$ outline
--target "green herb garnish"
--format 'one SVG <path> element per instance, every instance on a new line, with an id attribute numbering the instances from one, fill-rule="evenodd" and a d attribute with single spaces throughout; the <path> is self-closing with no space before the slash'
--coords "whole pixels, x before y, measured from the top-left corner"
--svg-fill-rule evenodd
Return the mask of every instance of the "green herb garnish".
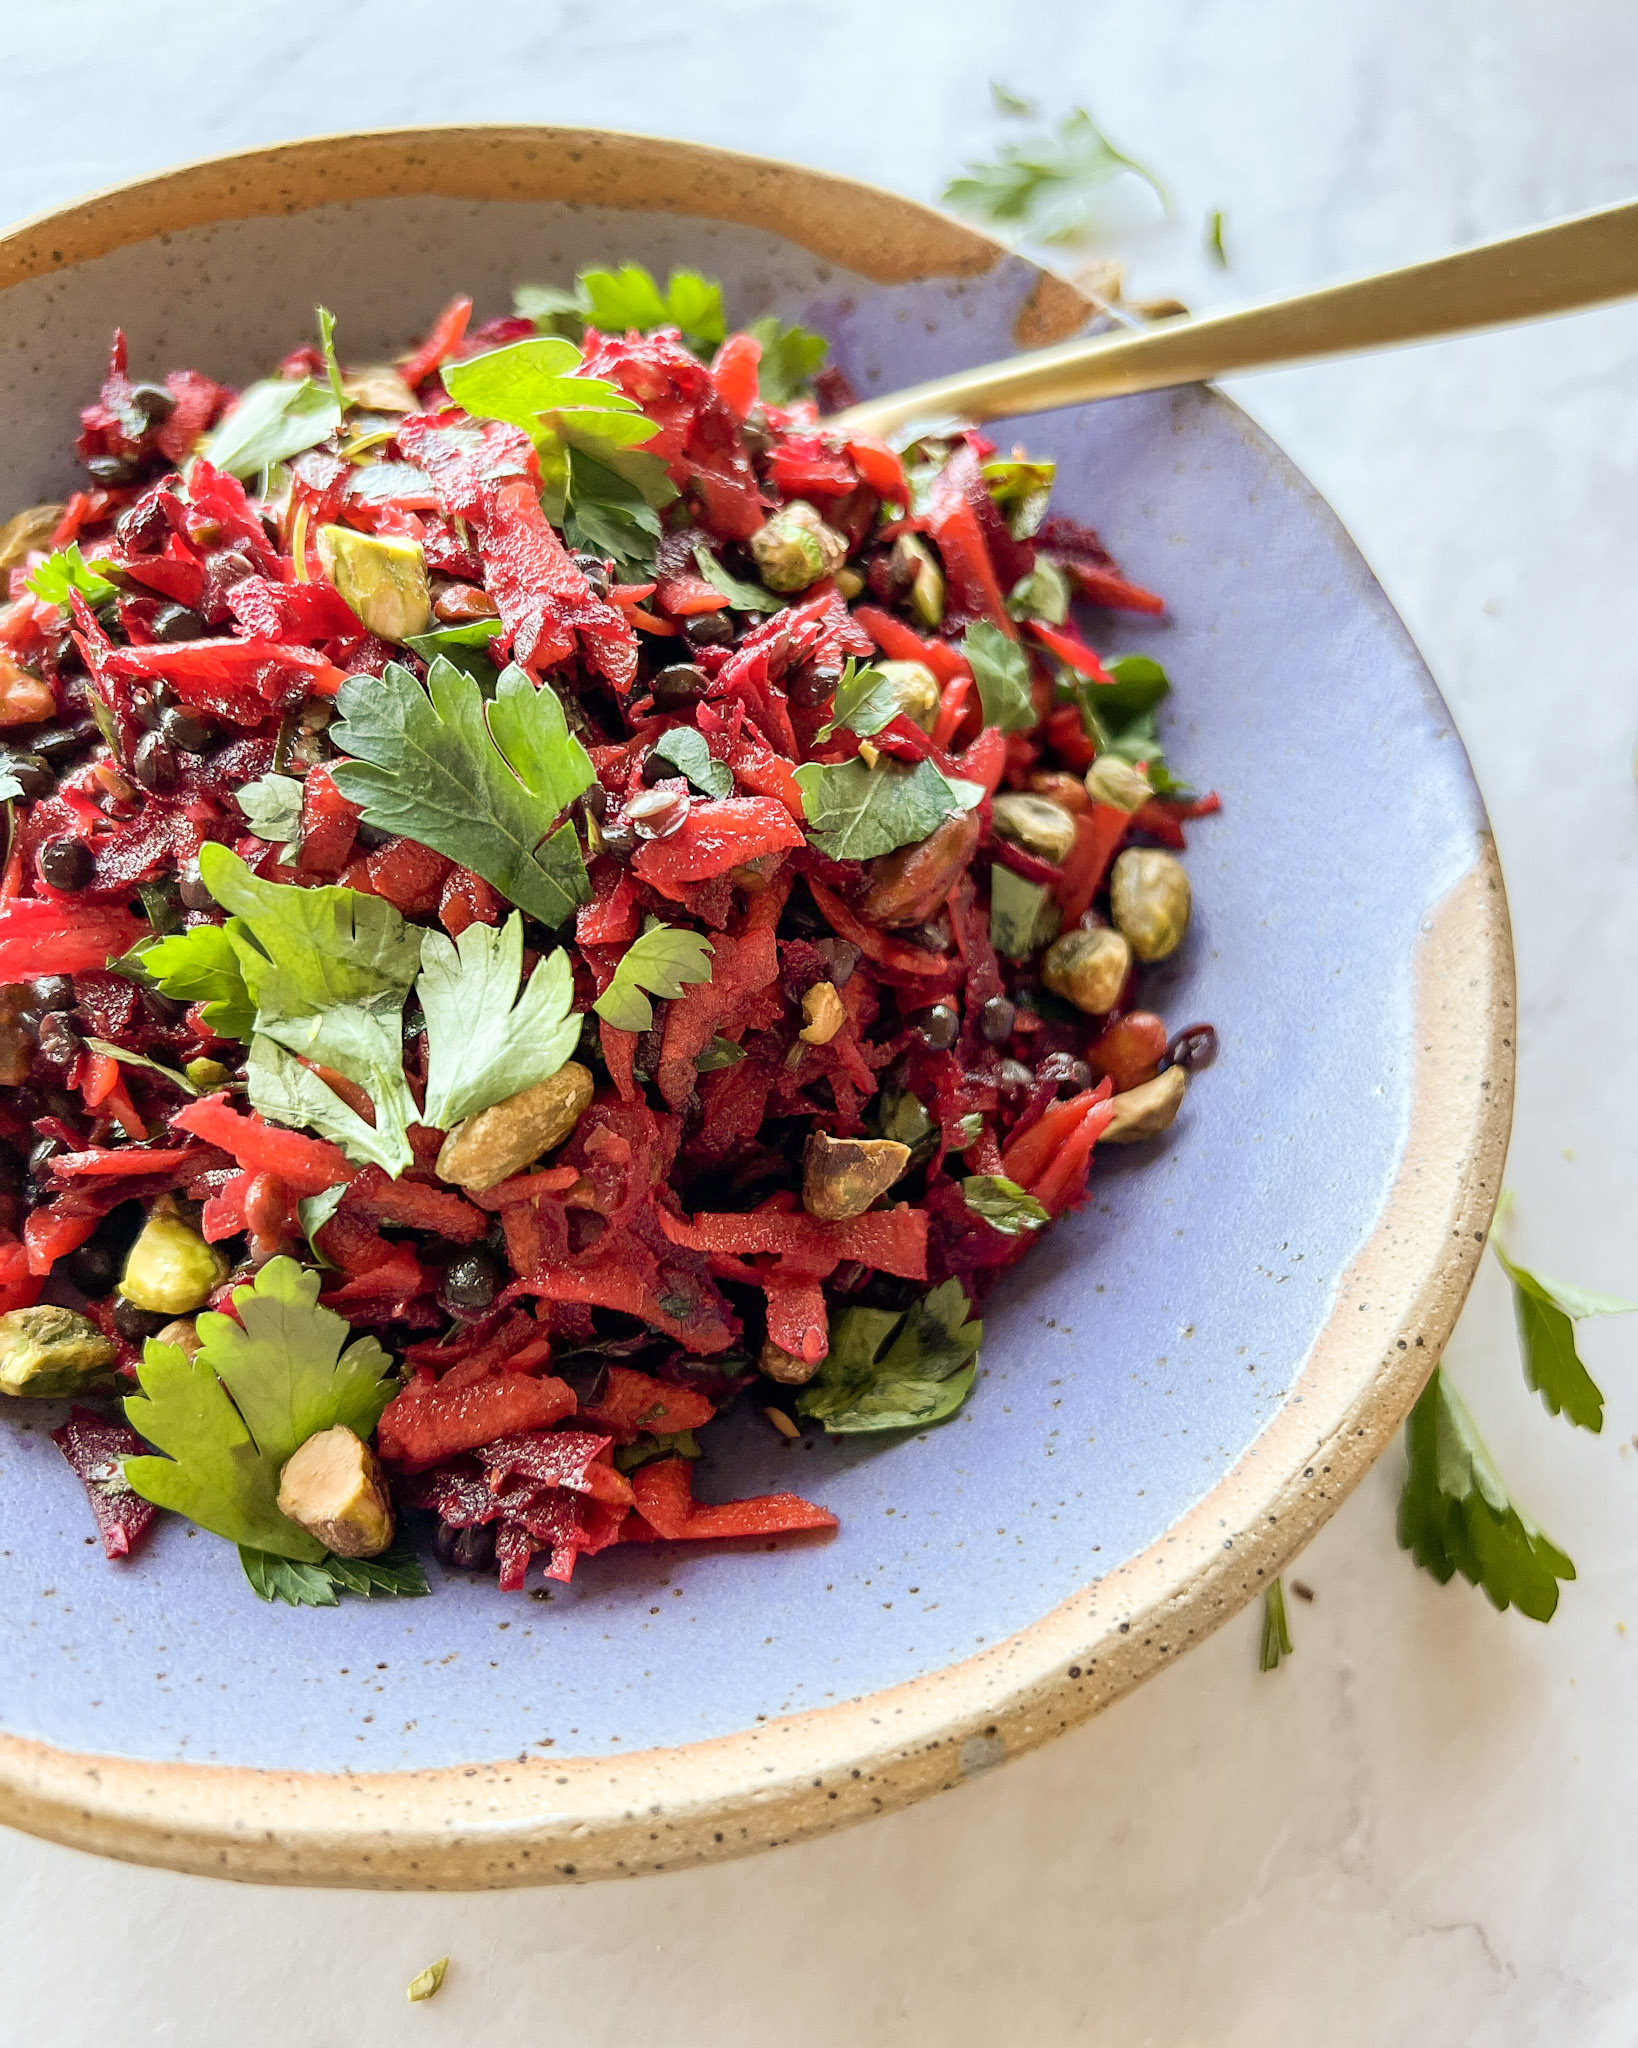
<path id="1" fill-rule="evenodd" d="M 1003 1175 L 989 1174 L 969 1177 L 961 1182 L 964 1203 L 969 1210 L 1003 1235 L 1018 1236 L 1040 1230 L 1051 1221 L 1050 1213 L 1035 1197 Z"/>
<path id="2" fill-rule="evenodd" d="M 692 727 L 678 726 L 668 729 L 654 744 L 651 753 L 670 765 L 706 796 L 719 799 L 732 795 L 734 787 L 733 774 L 726 764 L 712 757 L 704 736 Z"/>
<path id="3" fill-rule="evenodd" d="M 987 620 L 971 625 L 964 636 L 962 651 L 972 671 L 982 707 L 985 724 L 998 727 L 1004 734 L 1032 730 L 1039 722 L 1035 706 L 1029 656 L 1020 645 Z"/>
<path id="4" fill-rule="evenodd" d="M 196 1320 L 200 1349 L 191 1360 L 180 1347 L 148 1339 L 137 1375 L 142 1392 L 123 1402 L 128 1421 L 164 1455 L 126 1457 L 124 1477 L 139 1495 L 247 1548 L 314 1565 L 326 1557 L 324 1544 L 281 1514 L 276 1505 L 281 1468 L 309 1436 L 341 1423 L 367 1439 L 395 1388 L 389 1357 L 372 1336 L 355 1340 L 344 1318 L 318 1305 L 319 1277 L 280 1256 L 263 1265 L 253 1284 L 233 1291 L 235 1317 L 205 1311 Z"/>
<path id="5" fill-rule="evenodd" d="M 903 1315 L 862 1307 L 847 1309 L 834 1323 L 830 1352 L 815 1377 L 798 1395 L 796 1408 L 835 1434 L 869 1433 L 926 1426 L 945 1420 L 962 1406 L 974 1380 L 983 1323 L 969 1319 L 969 1302 L 959 1282 L 951 1278 Z"/>
<path id="6" fill-rule="evenodd" d="M 428 1044 L 427 1086 L 422 1122 L 441 1131 L 551 1077 L 576 1050 L 583 1020 L 572 1012 L 573 979 L 567 955 L 560 948 L 537 964 L 522 990 L 523 919 L 514 912 L 499 930 L 474 922 L 453 941 L 433 929 L 422 935 L 422 971 L 415 990 L 426 1020 Z"/>
<path id="7" fill-rule="evenodd" d="M 805 764 L 794 771 L 801 790 L 810 839 L 831 859 L 865 860 L 923 840 L 942 823 L 975 807 L 984 795 L 981 786 L 961 778 L 947 778 L 927 759 L 908 770 L 879 761 L 873 768 L 856 757 L 840 764 Z"/>
<path id="8" fill-rule="evenodd" d="M 338 429 L 343 407 L 333 391 L 305 377 L 295 380 L 272 380 L 251 384 L 224 419 L 204 439 L 198 452 L 215 468 L 238 477 L 249 477 L 320 444 Z"/>
<path id="9" fill-rule="evenodd" d="M 1558 1581 L 1576 1579 L 1574 1564 L 1512 1500 L 1461 1399 L 1438 1366 L 1406 1423 L 1408 1465 L 1398 1511 L 1398 1540 L 1420 1566 L 1444 1584 L 1457 1572 L 1482 1589 L 1499 1610 L 1513 1606 L 1537 1621 L 1549 1621 L 1558 1603 Z"/>
<path id="10" fill-rule="evenodd" d="M 708 983 L 712 977 L 710 959 L 714 949 L 708 939 L 695 932 L 657 924 L 640 936 L 621 957 L 609 985 L 592 1006 L 600 1017 L 616 1028 L 639 1032 L 650 1029 L 654 1020 L 650 994 L 671 1000 L 681 996 L 684 984 Z"/>
<path id="11" fill-rule="evenodd" d="M 342 717 L 329 731 L 336 747 L 352 757 L 332 770 L 338 789 L 362 808 L 367 823 L 417 840 L 482 876 L 521 909 L 555 929 L 590 895 L 583 858 L 572 824 L 552 828 L 564 809 L 596 779 L 583 745 L 569 732 L 561 703 L 548 683 L 537 685 L 515 664 L 501 673 L 493 702 L 486 706 L 477 683 L 442 657 L 433 658 L 425 690 L 406 667 L 389 663 L 382 678 L 352 678 L 343 685 L 337 700 Z"/>
<path id="12" fill-rule="evenodd" d="M 84 561 L 78 542 L 71 542 L 67 547 L 48 555 L 27 578 L 28 589 L 42 601 L 55 605 L 66 612 L 70 609 L 70 594 L 76 592 L 93 608 L 119 595 L 118 586 Z M 11 794 L 22 794 L 17 788 Z"/>

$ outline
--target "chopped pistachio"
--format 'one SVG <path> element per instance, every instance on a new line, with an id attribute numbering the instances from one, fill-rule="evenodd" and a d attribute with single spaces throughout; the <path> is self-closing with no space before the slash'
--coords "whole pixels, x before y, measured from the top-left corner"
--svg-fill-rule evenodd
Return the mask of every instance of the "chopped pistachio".
<path id="1" fill-rule="evenodd" d="M 156 1335 L 155 1342 L 181 1349 L 189 1359 L 197 1355 L 201 1345 L 194 1317 L 179 1317 L 166 1324 Z"/>
<path id="2" fill-rule="evenodd" d="M 930 733 L 936 723 L 941 705 L 940 687 L 932 670 L 923 663 L 912 660 L 885 660 L 874 664 L 877 673 L 888 680 L 897 709 L 922 731 Z"/>
<path id="3" fill-rule="evenodd" d="M 480 1192 L 499 1183 L 568 1139 L 592 1099 L 596 1083 L 590 1069 L 572 1059 L 550 1077 L 465 1120 L 449 1133 L 439 1154 L 436 1171 L 442 1179 Z"/>
<path id="4" fill-rule="evenodd" d="M 1115 1096 L 1112 1103 L 1113 1117 L 1102 1133 L 1102 1142 L 1108 1144 L 1138 1143 L 1163 1133 L 1174 1120 L 1187 1088 L 1187 1074 L 1181 1066 L 1173 1066 L 1139 1086 Z"/>
<path id="5" fill-rule="evenodd" d="M 992 801 L 992 822 L 996 832 L 1053 865 L 1062 865 L 1073 849 L 1076 838 L 1075 820 L 1069 811 L 1048 797 L 1011 791 L 999 793 Z"/>
<path id="6" fill-rule="evenodd" d="M 384 640 L 399 643 L 426 631 L 431 619 L 431 594 L 423 550 L 419 543 L 403 536 L 366 534 L 344 526 L 321 526 L 317 537 L 321 562 L 337 591 L 368 630 Z"/>
<path id="7" fill-rule="evenodd" d="M 1173 854 L 1157 848 L 1132 848 L 1118 855 L 1110 875 L 1110 906 L 1114 923 L 1129 941 L 1138 959 L 1149 964 L 1169 957 L 1181 943 L 1187 931 L 1191 913 L 1191 891 L 1185 867 Z"/>
<path id="8" fill-rule="evenodd" d="M 230 1079 L 230 1070 L 221 1063 L 208 1057 L 201 1057 L 189 1061 L 184 1070 L 185 1076 L 191 1084 L 203 1092 L 221 1089 Z"/>
<path id="9" fill-rule="evenodd" d="M 779 508 L 750 538 L 749 547 L 765 587 L 778 592 L 799 592 L 841 568 L 847 557 L 847 540 L 824 522 L 817 510 L 805 500 L 795 500 Z"/>
<path id="10" fill-rule="evenodd" d="M 821 981 L 808 988 L 802 999 L 803 1026 L 798 1035 L 806 1043 L 818 1045 L 829 1044 L 846 1020 L 846 1012 L 840 996 L 831 981 Z"/>
<path id="11" fill-rule="evenodd" d="M 846 600 L 851 601 L 859 596 L 865 588 L 865 580 L 861 573 L 852 567 L 845 567 L 836 574 L 836 582 L 838 593 Z"/>
<path id="12" fill-rule="evenodd" d="M 317 1539 L 340 1558 L 377 1556 L 391 1545 L 395 1519 L 381 1468 L 374 1451 L 346 1426 L 339 1424 L 310 1436 L 283 1466 L 277 1499 L 278 1511 Z"/>
<path id="13" fill-rule="evenodd" d="M 416 397 L 395 367 L 388 365 L 370 365 L 342 373 L 342 391 L 349 405 L 383 413 L 408 413 L 417 410 Z"/>
<path id="14" fill-rule="evenodd" d="M 1138 767 L 1111 753 L 1098 756 L 1086 772 L 1085 785 L 1087 793 L 1094 803 L 1134 813 L 1154 794 L 1147 777 Z"/>
<path id="15" fill-rule="evenodd" d="M 946 600 L 945 581 L 941 566 L 927 543 L 918 536 L 907 533 L 898 536 L 894 544 L 889 566 L 899 586 L 908 581 L 911 608 L 920 624 L 931 631 L 942 623 Z"/>
<path id="16" fill-rule="evenodd" d="M 55 1398 L 88 1393 L 110 1383 L 118 1348 L 86 1318 L 65 1308 L 44 1304 L 0 1314 L 0 1393 L 16 1397 Z"/>
<path id="17" fill-rule="evenodd" d="M 137 1308 L 174 1317 L 203 1308 L 213 1290 L 226 1278 L 230 1264 L 218 1246 L 210 1244 L 171 1206 L 155 1206 L 130 1250 L 117 1291 Z"/>
<path id="18" fill-rule="evenodd" d="M 783 1385 L 803 1385 L 815 1376 L 823 1360 L 817 1356 L 811 1364 L 803 1357 L 786 1351 L 769 1339 L 764 1341 L 758 1356 L 759 1369 L 769 1378 Z"/>
<path id="19" fill-rule="evenodd" d="M 809 1214 L 826 1221 L 844 1221 L 860 1216 L 905 1173 L 910 1163 L 910 1146 L 892 1139 L 836 1139 L 816 1130 L 808 1138 L 804 1159 L 803 1204 Z"/>
<path id="20" fill-rule="evenodd" d="M 1042 959 L 1041 978 L 1044 985 L 1089 1015 L 1105 1015 L 1118 999 L 1131 967 L 1132 950 L 1122 933 L 1105 927 L 1092 930 L 1076 929 L 1062 935 L 1051 945 Z"/>
<path id="21" fill-rule="evenodd" d="M 0 570 L 9 570 L 22 564 L 29 552 L 46 547 L 52 533 L 60 523 L 66 508 L 63 504 L 45 503 L 20 512 L 0 526 Z"/>

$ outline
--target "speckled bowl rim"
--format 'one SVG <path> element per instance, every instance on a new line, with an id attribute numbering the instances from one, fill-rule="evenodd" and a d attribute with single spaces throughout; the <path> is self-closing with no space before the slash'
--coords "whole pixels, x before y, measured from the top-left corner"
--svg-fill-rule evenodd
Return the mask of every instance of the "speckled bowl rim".
<path id="1" fill-rule="evenodd" d="M 1208 1496 L 1141 1554 L 1000 1644 L 913 1682 L 697 1744 L 610 1759 L 521 1760 L 387 1774 L 290 1772 L 143 1762 L 60 1751 L 44 1743 L 0 1735 L 0 1821 L 66 1844 L 139 1862 L 252 1881 L 387 1888 L 473 1889 L 675 1869 L 811 1837 L 950 1787 L 1081 1722 L 1149 1677 L 1239 1609 L 1311 1538 L 1394 1435 L 1440 1353 L 1476 1272 L 1499 1188 L 1512 1107 L 1514 990 L 1508 911 L 1492 844 L 1482 839 L 1473 866 L 1424 920 L 1416 951 L 1410 1136 L 1375 1229 L 1340 1281 L 1335 1306 L 1278 1415 Z M 817 171 L 702 146 L 598 130 L 478 125 L 330 136 L 224 156 L 119 187 L 27 222 L 0 238 L 0 289 L 172 232 L 232 219 L 301 213 L 346 196 L 573 202 L 723 220 L 762 229 L 880 282 L 985 274 L 1006 253 L 993 240 L 916 202 Z M 1045 272 L 1017 323 L 1020 342 L 1057 339 L 1084 320 L 1089 302 Z M 1334 518 L 1297 471 L 1269 450 L 1319 519 Z"/>

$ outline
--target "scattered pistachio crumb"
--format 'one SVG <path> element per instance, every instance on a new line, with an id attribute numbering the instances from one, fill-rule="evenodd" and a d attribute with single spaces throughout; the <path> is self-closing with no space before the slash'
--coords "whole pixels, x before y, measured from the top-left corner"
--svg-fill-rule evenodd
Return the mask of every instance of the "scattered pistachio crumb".
<path id="1" fill-rule="evenodd" d="M 796 1440 L 800 1434 L 799 1428 L 792 1418 L 783 1410 L 770 1404 L 763 1409 L 764 1415 L 779 1434 L 787 1440 Z"/>
<path id="2" fill-rule="evenodd" d="M 447 1955 L 433 1962 L 414 1977 L 407 1987 L 407 1999 L 411 2002 L 423 2002 L 433 1997 L 441 1987 L 448 1969 L 449 1959 Z"/>

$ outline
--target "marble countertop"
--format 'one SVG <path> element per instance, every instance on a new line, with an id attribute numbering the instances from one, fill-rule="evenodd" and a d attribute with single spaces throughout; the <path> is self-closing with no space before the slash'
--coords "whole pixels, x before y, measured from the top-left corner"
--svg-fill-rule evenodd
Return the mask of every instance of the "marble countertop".
<path id="1" fill-rule="evenodd" d="M 191 2048 L 364 2048 L 494 2034 L 585 2044 L 828 2044 L 1293 2042 L 1316 2034 L 1340 2048 L 1418 2035 L 1473 2044 L 1628 2044 L 1638 2028 L 1629 1903 L 1638 1881 L 1628 1750 L 1638 1695 L 1638 1323 L 1586 1325 L 1583 1352 L 1610 1399 L 1600 1438 L 1550 1420 L 1520 1380 L 1504 1283 L 1487 1266 L 1446 1356 L 1506 1477 L 1580 1569 L 1547 1629 L 1417 1574 L 1393 1544 L 1399 1453 L 1389 1454 L 1294 1568 L 1315 1598 L 1291 1603 L 1296 1657 L 1263 1676 L 1251 1612 L 1094 1724 L 956 1794 L 822 1843 L 705 1872 L 569 1891 L 454 1897 L 268 1892 L 125 1868 L 0 1833 L 9 1953 L 3 2034 L 73 2048 L 110 2038 Z M 1140 10 L 1015 0 L 1000 19 L 981 0 L 624 2 L 612 11 L 508 0 L 462 13 L 434 0 L 173 0 L 160 16 L 79 0 L 9 19 L 1 219 L 185 158 L 327 128 L 463 119 L 555 120 L 654 130 L 791 157 L 930 196 L 963 156 L 992 146 L 991 76 L 1058 109 L 1080 98 L 1169 179 L 1178 219 L 1132 244 L 1135 288 L 1206 304 L 1298 287 L 1629 195 L 1638 185 L 1638 15 L 1622 0 L 1332 0 L 1156 0 Z M 1638 993 L 1638 574 L 1638 306 L 1523 332 L 1244 381 L 1240 396 L 1330 497 L 1396 600 L 1449 698 L 1492 811 L 1511 897 L 1522 997 L 1518 1110 L 1510 1170 L 1518 1245 L 1549 1272 L 1638 1296 L 1630 1197 L 1638 1108 L 1625 1063 Z M 441 1953 L 454 1959 L 435 2003 L 406 2007 L 406 1980 Z M 1204 258 L 1203 222 L 1224 208 L 1228 274 Z"/>

